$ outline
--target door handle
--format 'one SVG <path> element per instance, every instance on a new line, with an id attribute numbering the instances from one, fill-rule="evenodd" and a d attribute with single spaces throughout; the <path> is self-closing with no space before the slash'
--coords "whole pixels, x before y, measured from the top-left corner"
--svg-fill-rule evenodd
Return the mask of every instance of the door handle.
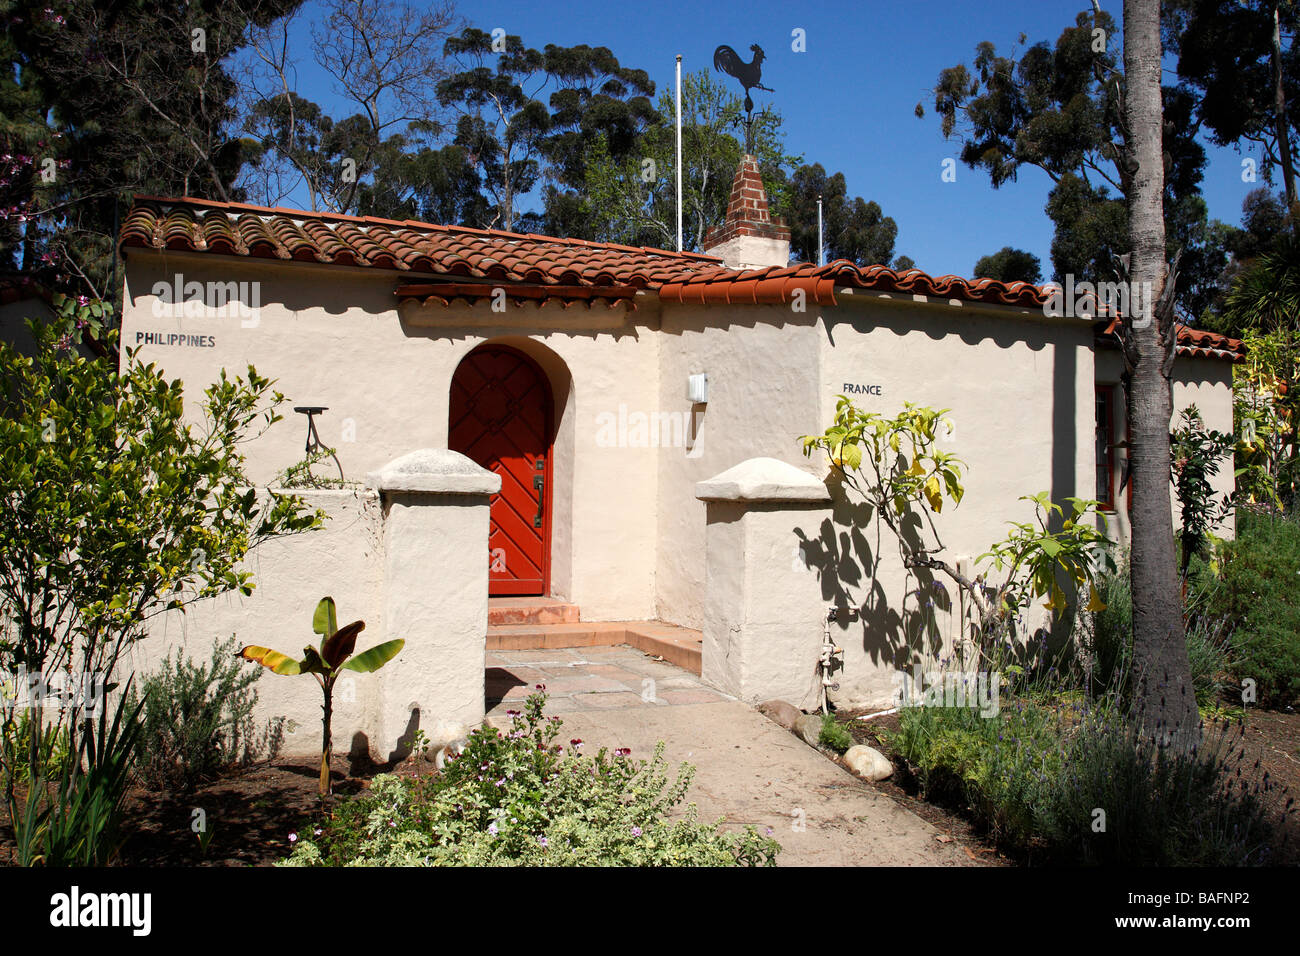
<path id="1" fill-rule="evenodd" d="M 534 519 L 534 528 L 542 528 L 543 523 L 545 480 L 543 474 L 535 474 L 533 485 L 538 492 L 538 509 Z M 539 458 L 536 463 L 536 467 L 540 472 L 544 467 L 544 460 Z"/>

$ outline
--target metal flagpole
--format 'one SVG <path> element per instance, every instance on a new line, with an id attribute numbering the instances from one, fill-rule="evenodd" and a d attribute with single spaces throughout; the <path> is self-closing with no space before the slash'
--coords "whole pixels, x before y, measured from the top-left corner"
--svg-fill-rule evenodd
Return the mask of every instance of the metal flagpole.
<path id="1" fill-rule="evenodd" d="M 677 229 L 677 251 L 683 251 L 683 217 L 682 184 L 681 95 L 681 67 L 682 57 L 679 53 L 676 57 L 676 207 Z"/>

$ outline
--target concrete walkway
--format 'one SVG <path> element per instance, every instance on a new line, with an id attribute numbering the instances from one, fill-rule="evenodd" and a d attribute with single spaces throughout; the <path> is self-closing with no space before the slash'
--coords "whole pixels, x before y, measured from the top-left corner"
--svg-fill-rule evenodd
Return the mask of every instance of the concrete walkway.
<path id="1" fill-rule="evenodd" d="M 777 860 L 782 865 L 973 865 L 956 843 L 939 843 L 939 831 L 748 706 L 709 687 L 692 674 L 624 646 L 540 650 L 494 651 L 488 653 L 489 720 L 499 727 L 509 723 L 505 714 L 542 682 L 550 696 L 546 712 L 563 717 L 562 739 L 581 738 L 588 749 L 630 747 L 633 757 L 647 758 L 662 739 L 670 766 L 688 761 L 698 769 L 687 800 L 699 806 L 701 820 L 724 818 L 728 825 L 754 824 L 763 833 L 768 827 L 783 849 Z"/>

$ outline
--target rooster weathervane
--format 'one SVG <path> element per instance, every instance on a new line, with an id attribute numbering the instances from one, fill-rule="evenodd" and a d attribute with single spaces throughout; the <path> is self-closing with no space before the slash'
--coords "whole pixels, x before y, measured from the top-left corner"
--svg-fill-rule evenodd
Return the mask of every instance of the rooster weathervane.
<path id="1" fill-rule="evenodd" d="M 757 44 L 750 45 L 753 56 L 752 61 L 747 63 L 729 46 L 724 44 L 716 48 L 713 59 L 715 70 L 723 72 L 737 79 L 743 87 L 745 95 L 744 105 L 746 113 L 745 125 L 746 131 L 746 153 L 753 152 L 753 111 L 754 105 L 750 92 L 751 88 L 771 92 L 775 91 L 761 83 L 761 66 L 765 58 L 764 50 Z"/>

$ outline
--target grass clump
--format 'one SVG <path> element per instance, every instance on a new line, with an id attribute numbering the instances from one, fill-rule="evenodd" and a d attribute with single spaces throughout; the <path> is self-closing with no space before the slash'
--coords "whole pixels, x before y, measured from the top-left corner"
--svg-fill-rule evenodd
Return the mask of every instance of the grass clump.
<path id="1" fill-rule="evenodd" d="M 836 720 L 833 713 L 825 713 L 822 718 L 822 724 L 818 735 L 819 744 L 841 754 L 845 753 L 853 744 L 853 738 L 847 729 Z"/>

